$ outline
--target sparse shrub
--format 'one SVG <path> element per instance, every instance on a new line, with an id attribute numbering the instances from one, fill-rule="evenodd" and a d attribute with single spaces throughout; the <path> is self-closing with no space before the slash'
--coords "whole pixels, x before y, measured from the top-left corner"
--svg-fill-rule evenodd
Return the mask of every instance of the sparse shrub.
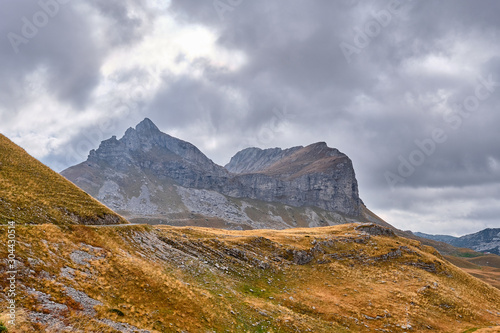
<path id="1" fill-rule="evenodd" d="M 111 309 L 110 312 L 117 314 L 117 315 L 122 317 L 126 315 L 120 310 L 118 309 Z"/>
<path id="2" fill-rule="evenodd" d="M 0 333 L 4 333 L 8 332 L 8 330 L 6 326 L 5 327 L 4 323 L 0 321 Z"/>

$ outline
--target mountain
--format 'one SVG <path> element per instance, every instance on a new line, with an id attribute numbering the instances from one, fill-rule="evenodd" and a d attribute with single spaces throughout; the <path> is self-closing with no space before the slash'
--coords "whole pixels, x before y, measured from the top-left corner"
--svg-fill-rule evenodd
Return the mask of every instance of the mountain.
<path id="1" fill-rule="evenodd" d="M 358 223 L 319 228 L 232 231 L 206 228 L 139 225 L 117 226 L 93 226 L 77 225 L 70 228 L 60 228 L 51 224 L 16 227 L 16 326 L 8 324 L 7 304 L 0 312 L 0 318 L 11 332 L 70 332 L 93 333 L 137 332 L 144 333 L 173 332 L 480 332 L 494 332 L 500 324 L 500 291 L 475 278 L 443 259 L 437 251 L 416 241 L 396 236 L 391 230 L 377 225 Z M 5 281 L 9 277 L 6 259 L 0 262 L 0 280 Z M 8 292 L 0 293 L 0 303 L 5 305 Z M 0 257 L 7 258 L 7 246 L 1 246 Z M 7 243 L 7 233 L 1 232 L 0 242 Z"/>
<path id="2" fill-rule="evenodd" d="M 237 153 L 225 168 L 214 163 L 193 145 L 161 132 L 151 120 L 146 118 L 134 128 L 129 128 L 121 139 L 114 137 L 102 142 L 97 150 L 90 151 L 87 161 L 64 170 L 61 174 L 109 207 L 134 222 L 157 224 L 210 226 L 236 229 L 308 227 L 332 225 L 360 220 L 369 213 L 359 197 L 357 183 L 351 160 L 344 154 L 321 143 L 287 149 L 266 149 L 250 148 Z"/>
<path id="3" fill-rule="evenodd" d="M 344 154 L 335 149 L 328 147 L 323 141 L 304 147 L 296 147 L 284 150 L 278 148 L 263 150 L 256 148 L 245 149 L 234 156 L 226 167 L 230 171 L 239 173 L 238 179 L 244 187 L 237 193 L 229 191 L 230 195 L 249 197 L 272 202 L 282 202 L 294 206 L 315 206 L 326 210 L 338 212 L 352 216 L 360 216 L 362 203 L 359 197 L 357 183 L 351 160 Z"/>
<path id="4" fill-rule="evenodd" d="M 473 234 L 462 236 L 452 241 L 452 245 L 460 247 L 464 247 L 473 249 L 480 252 L 488 252 L 500 255 L 500 228 L 496 228 L 494 229 L 488 228 Z"/>
<path id="5" fill-rule="evenodd" d="M 146 333 L 169 332 L 393 332 L 423 331 L 452 332 L 490 332 L 500 329 L 500 291 L 463 271 L 443 258 L 434 248 L 423 245 L 420 241 L 398 236 L 399 231 L 372 223 L 348 223 L 334 226 L 277 230 L 228 230 L 212 228 L 109 224 L 127 222 L 0 135 L 0 212 L 3 222 L 18 221 L 15 226 L 0 224 L 0 243 L 10 245 L 0 246 L 0 263 L 0 281 L 4 281 L 0 295 L 0 332 L 57 332 L 98 333 L 133 332 Z M 176 153 L 158 157 L 162 162 L 169 158 L 180 165 L 210 169 L 206 174 L 228 173 L 199 154 L 195 146 L 179 141 L 171 148 L 178 148 Z M 142 170 L 132 164 L 136 154 L 153 151 L 165 153 L 162 148 L 136 141 L 145 151 L 125 151 L 110 159 L 121 174 Z M 486 276 L 480 261 L 493 265 L 498 256 L 476 257 L 469 271 L 494 285 L 498 272 L 492 267 Z M 189 183 L 190 170 L 179 170 L 179 177 Z M 289 160 L 291 176 L 303 169 Z M 95 163 L 104 151 L 95 151 L 87 163 Z M 380 220 L 365 208 L 361 215 L 367 219 Z M 271 173 L 275 162 L 259 169 Z M 199 175 L 199 182 L 210 183 L 206 175 Z M 120 146 L 115 138 L 104 143 Z M 153 170 L 137 174 L 153 177 Z M 15 305 L 14 319 L 10 310 Z M 256 205 L 263 203 L 246 199 Z"/>
<path id="6" fill-rule="evenodd" d="M 460 237 L 456 237 L 444 235 L 430 235 L 422 233 L 416 232 L 414 234 L 420 237 L 441 241 L 457 247 L 468 248 L 472 249 L 479 252 L 487 252 L 495 254 L 500 255 L 500 228 L 488 228 L 473 234 L 465 235 Z"/>
<path id="7" fill-rule="evenodd" d="M 21 224 L 36 224 L 51 223 L 60 225 L 81 224 L 119 224 L 128 222 L 93 198 L 76 186 L 28 154 L 21 148 L 0 133 L 0 224 L 6 224 L 11 221 Z"/>
<path id="8" fill-rule="evenodd" d="M 454 240 L 458 238 L 453 236 L 447 235 L 435 235 L 418 232 L 413 232 L 413 234 L 419 237 L 420 237 L 437 241 L 444 242 L 450 244 Z"/>

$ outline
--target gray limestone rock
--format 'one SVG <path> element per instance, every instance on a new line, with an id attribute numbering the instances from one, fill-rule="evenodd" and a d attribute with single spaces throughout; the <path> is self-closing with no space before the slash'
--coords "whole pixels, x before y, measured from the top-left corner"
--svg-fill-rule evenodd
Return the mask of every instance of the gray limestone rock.
<path id="1" fill-rule="evenodd" d="M 232 157 L 229 163 L 225 165 L 225 168 L 232 173 L 240 174 L 243 173 L 250 173 L 262 171 L 276 162 L 302 148 L 304 147 L 301 146 L 290 148 L 289 149 L 273 148 L 263 150 L 258 148 L 247 148 L 242 150 Z"/>
<path id="2" fill-rule="evenodd" d="M 237 153 L 225 168 L 214 163 L 193 145 L 161 132 L 152 121 L 146 118 L 134 128 L 129 128 L 121 139 L 114 137 L 102 142 L 98 149 L 91 151 L 87 161 L 63 171 L 64 176 L 108 206 L 127 217 L 141 218 L 166 216 L 173 212 L 191 211 L 226 220 L 249 220 L 244 207 L 236 209 L 233 203 L 228 202 L 226 198 L 253 199 L 270 203 L 278 203 L 294 207 L 314 207 L 352 217 L 359 217 L 364 206 L 358 194 L 358 187 L 351 160 L 344 154 L 322 142 L 303 147 L 265 149 L 249 148 Z M 323 219 L 308 211 L 309 226 L 328 225 Z M 280 221 L 281 217 L 277 217 L 276 222 L 284 226 L 291 225 Z M 206 203 L 213 200 L 214 207 Z"/>

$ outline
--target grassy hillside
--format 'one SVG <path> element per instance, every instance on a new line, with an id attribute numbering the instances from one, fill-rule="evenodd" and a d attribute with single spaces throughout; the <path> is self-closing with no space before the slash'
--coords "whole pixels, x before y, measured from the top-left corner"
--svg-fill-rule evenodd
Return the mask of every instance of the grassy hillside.
<path id="1" fill-rule="evenodd" d="M 446 243 L 425 238 L 419 237 L 410 232 L 399 230 L 388 224 L 368 209 L 364 207 L 363 215 L 367 220 L 389 228 L 394 231 L 396 235 L 417 241 L 425 245 L 430 246 L 438 250 L 449 262 L 462 269 L 468 273 L 497 288 L 500 289 L 500 256 L 493 254 L 486 255 L 467 248 L 459 248 Z"/>
<path id="2" fill-rule="evenodd" d="M 494 254 L 490 254 L 486 255 L 480 254 L 479 256 L 467 257 L 459 257 L 447 255 L 445 258 L 452 263 L 457 266 L 461 268 L 468 273 L 499 289 L 500 289 L 500 256 Z"/>
<path id="3" fill-rule="evenodd" d="M 405 332 L 413 331 L 463 332 L 500 325 L 500 291 L 463 272 L 443 259 L 435 250 L 416 241 L 394 236 L 390 231 L 374 225 L 347 224 L 332 227 L 299 229 L 232 231 L 192 227 L 148 226 L 72 226 L 65 231 L 53 225 L 19 226 L 16 231 L 18 242 L 18 326 L 9 328 L 9 332 L 116 332 L 120 331 L 157 332 Z M 6 288 L 5 263 L 0 262 L 0 287 Z M 5 257 L 7 249 L 0 247 L 0 256 Z M 5 310 L 0 319 L 6 321 Z"/>
<path id="4" fill-rule="evenodd" d="M 0 224 L 5 224 L 9 221 L 14 221 L 19 224 L 34 224 L 51 223 L 59 225 L 74 224 L 106 224 L 127 223 L 125 220 L 104 206 L 70 182 L 28 154 L 21 148 L 0 134 Z"/>

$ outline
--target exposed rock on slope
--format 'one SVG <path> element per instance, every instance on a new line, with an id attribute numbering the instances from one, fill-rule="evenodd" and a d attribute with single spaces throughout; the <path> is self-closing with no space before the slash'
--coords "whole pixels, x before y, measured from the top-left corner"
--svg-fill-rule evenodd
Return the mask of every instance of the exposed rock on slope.
<path id="1" fill-rule="evenodd" d="M 18 316 L 16 327 L 9 327 L 9 332 L 154 332 L 459 332 L 500 324 L 500 291 L 476 279 L 444 260 L 435 250 L 416 241 L 395 236 L 391 231 L 375 225 L 346 224 L 341 226 L 302 229 L 233 231 L 192 227 L 188 228 L 154 227 L 141 225 L 96 227 L 78 226 L 65 230 L 52 225 L 18 227 L 16 308 Z M 8 268 L 6 261 L 0 261 L 0 281 L 6 281 Z M 5 322 L 7 311 L 5 307 L 0 312 L 0 319 Z M 0 256 L 6 257 L 8 248 L 0 246 Z M 0 293 L 0 303 L 4 304 L 6 293 Z M 5 242 L 7 233 L 0 233 L 0 241 Z"/>
<path id="2" fill-rule="evenodd" d="M 19 224 L 35 224 L 52 223 L 60 225 L 65 224 L 107 224 L 128 223 L 125 220 L 90 196 L 79 188 L 31 156 L 0 133 L 0 225 L 13 221 Z"/>
<path id="3" fill-rule="evenodd" d="M 99 148 L 91 151 L 87 161 L 63 171 L 63 175 L 109 207 L 136 221 L 180 225 L 198 220 L 201 224 L 229 228 L 283 228 L 301 226 L 323 226 L 346 222 L 360 217 L 364 207 L 359 197 L 356 179 L 350 158 L 335 149 L 327 147 L 325 143 L 319 143 L 304 147 L 296 147 L 284 150 L 274 149 L 261 150 L 256 148 L 247 149 L 235 155 L 226 169 L 214 163 L 193 145 L 163 133 L 147 118 L 134 128 L 129 128 L 121 140 L 114 137 L 102 142 Z"/>

